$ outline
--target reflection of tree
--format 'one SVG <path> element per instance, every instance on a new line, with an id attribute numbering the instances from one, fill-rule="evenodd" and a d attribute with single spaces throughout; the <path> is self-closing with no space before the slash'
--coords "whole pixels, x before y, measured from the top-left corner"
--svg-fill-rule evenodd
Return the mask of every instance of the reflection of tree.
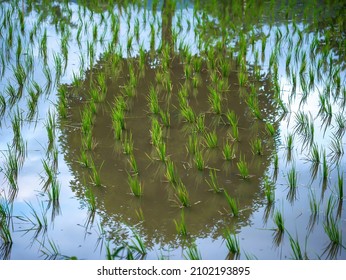
<path id="1" fill-rule="evenodd" d="M 102 181 L 105 187 L 97 188 L 90 185 L 90 173 L 78 163 L 80 155 L 81 139 L 80 130 L 74 125 L 80 123 L 80 112 L 89 97 L 82 95 L 72 95 L 69 99 L 69 118 L 66 123 L 61 123 L 62 135 L 60 140 L 62 148 L 65 152 L 65 159 L 75 176 L 75 181 L 70 186 L 77 196 L 84 202 L 86 189 L 91 186 L 96 197 L 98 213 L 101 218 L 101 223 L 108 231 L 108 239 L 120 241 L 127 237 L 127 232 L 122 230 L 123 226 L 135 227 L 149 246 L 159 243 L 175 248 L 184 242 L 176 233 L 173 220 L 179 220 L 180 211 L 174 201 L 175 197 L 171 186 L 165 182 L 163 162 L 148 160 L 148 156 L 153 156 L 155 151 L 150 144 L 150 119 L 147 112 L 147 94 L 150 83 L 154 82 L 160 72 L 160 68 L 146 67 L 145 78 L 139 78 L 136 88 L 138 94 L 130 100 L 131 105 L 126 118 L 126 129 L 132 133 L 135 147 L 134 153 L 138 163 L 141 178 L 145 181 L 143 198 L 138 199 L 130 195 L 127 180 L 128 161 L 126 155 L 122 154 L 120 142 L 115 142 L 111 128 L 111 113 L 108 105 L 112 106 L 114 99 L 123 89 L 131 70 L 137 73 L 137 60 L 133 58 L 120 59 L 118 73 L 112 72 L 112 54 L 107 54 L 91 71 L 87 71 L 85 80 L 82 87 L 84 92 L 88 92 L 91 82 L 101 69 L 109 76 L 115 78 L 107 80 L 108 93 L 105 102 L 98 104 L 98 109 L 94 123 L 93 136 L 98 144 L 91 154 L 96 166 L 103 166 L 100 170 Z M 200 172 L 193 168 L 193 158 L 186 156 L 187 131 L 191 131 L 191 125 L 182 123 L 179 118 L 177 94 L 183 82 L 184 66 L 175 58 L 171 63 L 169 73 L 172 84 L 171 103 L 171 128 L 167 129 L 164 134 L 171 159 L 175 162 L 179 173 L 190 194 L 193 205 L 185 213 L 188 230 L 191 238 L 219 238 L 226 226 L 236 232 L 241 227 L 249 224 L 249 216 L 262 204 L 263 194 L 260 187 L 261 179 L 270 163 L 274 142 L 270 139 L 266 139 L 265 155 L 258 157 L 252 155 L 249 143 L 251 138 L 265 135 L 264 123 L 253 119 L 239 91 L 236 73 L 232 68 L 227 82 L 231 89 L 223 101 L 223 109 L 233 110 L 240 118 L 239 126 L 244 132 L 240 143 L 235 144 L 238 148 L 238 153 L 243 155 L 248 159 L 251 171 L 255 176 L 248 181 L 239 179 L 235 162 L 225 162 L 222 158 L 220 149 L 204 152 L 209 165 L 219 170 L 219 181 L 233 197 L 237 197 L 241 210 L 238 219 L 226 214 L 227 204 L 223 195 L 209 192 L 205 181 L 208 176 L 208 170 Z M 226 120 L 223 115 L 214 115 L 209 112 L 208 87 L 210 79 L 205 62 L 199 74 L 202 82 L 195 97 L 191 96 L 189 102 L 197 113 L 206 113 L 206 127 L 214 128 L 219 135 L 225 135 L 228 129 L 226 125 L 218 125 Z M 264 119 L 271 119 L 276 110 L 270 99 L 271 87 L 270 80 L 256 86 Z M 170 45 L 172 51 L 172 24 L 173 8 L 168 0 L 163 3 L 162 34 L 162 42 Z M 144 221 L 140 222 L 135 212 L 140 209 L 144 212 Z M 230 65 L 235 65 L 235 59 L 230 59 Z M 249 73 L 250 80 L 256 79 Z M 262 77 L 265 81 L 269 77 Z M 244 88 L 244 95 L 248 89 Z M 161 89 L 160 94 L 165 94 Z"/>

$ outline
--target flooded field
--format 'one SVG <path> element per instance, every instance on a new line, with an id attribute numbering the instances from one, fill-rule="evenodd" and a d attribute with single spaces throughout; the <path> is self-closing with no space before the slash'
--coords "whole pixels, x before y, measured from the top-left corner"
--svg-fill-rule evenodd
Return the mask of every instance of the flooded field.
<path id="1" fill-rule="evenodd" d="M 346 259 L 345 147 L 346 103 L 346 23 L 344 18 L 346 6 L 342 1 L 321 2 L 313 1 L 182 1 L 176 0 L 130 1 L 18 1 L 0 2 L 0 259 L 336 259 Z"/>

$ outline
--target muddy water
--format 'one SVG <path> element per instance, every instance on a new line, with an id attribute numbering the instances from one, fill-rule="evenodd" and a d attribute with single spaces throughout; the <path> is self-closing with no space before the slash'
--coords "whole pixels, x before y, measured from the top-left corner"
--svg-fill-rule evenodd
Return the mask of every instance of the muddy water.
<path id="1" fill-rule="evenodd" d="M 163 128 L 165 141 L 167 145 L 167 154 L 174 163 L 178 173 L 188 190 L 192 206 L 184 210 L 189 236 L 193 238 L 211 237 L 216 239 L 221 237 L 225 228 L 230 228 L 235 234 L 241 227 L 249 224 L 249 217 L 262 203 L 264 197 L 260 182 L 271 161 L 275 143 L 266 133 L 264 123 L 255 119 L 250 115 L 246 104 L 238 94 L 239 87 L 235 68 L 228 80 L 229 90 L 223 93 L 223 109 L 234 110 L 239 118 L 240 141 L 233 141 L 237 148 L 236 158 L 231 161 L 224 160 L 222 156 L 222 147 L 226 140 L 231 141 L 229 134 L 231 128 L 224 114 L 216 115 L 211 112 L 208 99 L 210 82 L 205 64 L 201 70 L 200 77 L 203 82 L 198 88 L 195 97 L 192 93 L 194 89 L 190 86 L 189 98 L 190 104 L 196 114 L 204 114 L 206 131 L 215 130 L 218 137 L 218 148 L 208 148 L 203 146 L 203 135 L 199 134 L 203 156 L 206 162 L 206 168 L 201 171 L 197 170 L 192 157 L 187 150 L 187 139 L 194 129 L 193 125 L 183 121 L 179 113 L 177 95 L 185 81 L 182 62 L 174 58 L 170 71 L 172 86 L 171 101 L 169 108 L 171 119 L 171 127 Z M 120 141 L 115 140 L 112 132 L 111 108 L 115 98 L 120 94 L 128 73 L 127 61 L 123 60 L 118 79 L 109 78 L 107 82 L 108 88 L 106 100 L 101 104 L 94 123 L 93 136 L 98 145 L 92 152 L 92 156 L 101 175 L 102 188 L 93 187 L 97 200 L 98 212 L 101 217 L 103 226 L 117 230 L 112 225 L 122 223 L 133 228 L 140 222 L 136 213 L 140 208 L 143 212 L 144 220 L 139 227 L 140 233 L 149 244 L 158 243 L 162 246 L 169 245 L 177 248 L 180 244 L 173 220 L 180 220 L 180 208 L 174 196 L 173 188 L 164 176 L 166 168 L 164 163 L 157 159 L 156 151 L 152 144 L 150 135 L 151 121 L 147 98 L 150 86 L 155 80 L 155 75 L 160 69 L 146 67 L 144 77 L 139 78 L 135 96 L 130 99 L 131 108 L 126 113 L 126 132 L 132 132 L 134 144 L 134 153 L 139 169 L 139 177 L 144 187 L 143 197 L 132 197 L 127 181 L 128 173 L 130 169 L 127 155 L 123 154 Z M 77 163 L 81 145 L 78 125 L 80 121 L 81 102 L 69 103 L 71 118 L 62 125 L 62 145 L 67 152 L 64 157 L 73 170 L 78 182 L 75 191 L 83 200 L 83 192 L 91 185 L 82 183 L 90 181 L 88 171 Z M 219 183 L 230 195 L 238 200 L 240 213 L 239 217 L 233 217 L 223 193 L 212 193 L 207 183 L 210 169 L 216 169 Z M 253 156 L 249 142 L 255 136 L 261 136 L 265 145 L 263 156 Z M 249 164 L 251 178 L 245 180 L 240 178 L 236 163 L 242 154 Z M 270 119 L 275 114 L 273 107 L 265 109 L 268 115 L 263 117 Z M 95 74 L 89 72 L 84 84 L 88 85 Z M 167 93 L 161 90 L 160 95 L 163 103 Z M 99 64 L 106 68 L 105 61 Z M 259 92 L 265 99 L 264 93 Z M 76 124 L 74 129 L 69 128 Z"/>

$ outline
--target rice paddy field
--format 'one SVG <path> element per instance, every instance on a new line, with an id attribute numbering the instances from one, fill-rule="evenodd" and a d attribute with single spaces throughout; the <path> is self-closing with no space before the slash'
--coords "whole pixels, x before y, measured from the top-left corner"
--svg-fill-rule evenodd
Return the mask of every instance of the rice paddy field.
<path id="1" fill-rule="evenodd" d="M 346 159 L 345 154 L 346 132 L 346 6 L 344 1 L 203 1 L 172 0 L 122 1 L 51 1 L 0 1 L 0 259 L 205 259 L 209 260 L 236 259 L 346 259 L 346 201 L 345 197 Z"/>

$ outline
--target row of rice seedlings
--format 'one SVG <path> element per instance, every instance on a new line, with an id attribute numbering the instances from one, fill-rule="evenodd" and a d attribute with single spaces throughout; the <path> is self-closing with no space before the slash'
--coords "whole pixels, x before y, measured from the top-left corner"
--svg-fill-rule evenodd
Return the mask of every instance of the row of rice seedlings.
<path id="1" fill-rule="evenodd" d="M 175 227 L 178 234 L 185 237 L 187 236 L 187 230 L 186 226 L 184 210 L 182 208 L 181 213 L 180 221 L 174 220 Z"/>

